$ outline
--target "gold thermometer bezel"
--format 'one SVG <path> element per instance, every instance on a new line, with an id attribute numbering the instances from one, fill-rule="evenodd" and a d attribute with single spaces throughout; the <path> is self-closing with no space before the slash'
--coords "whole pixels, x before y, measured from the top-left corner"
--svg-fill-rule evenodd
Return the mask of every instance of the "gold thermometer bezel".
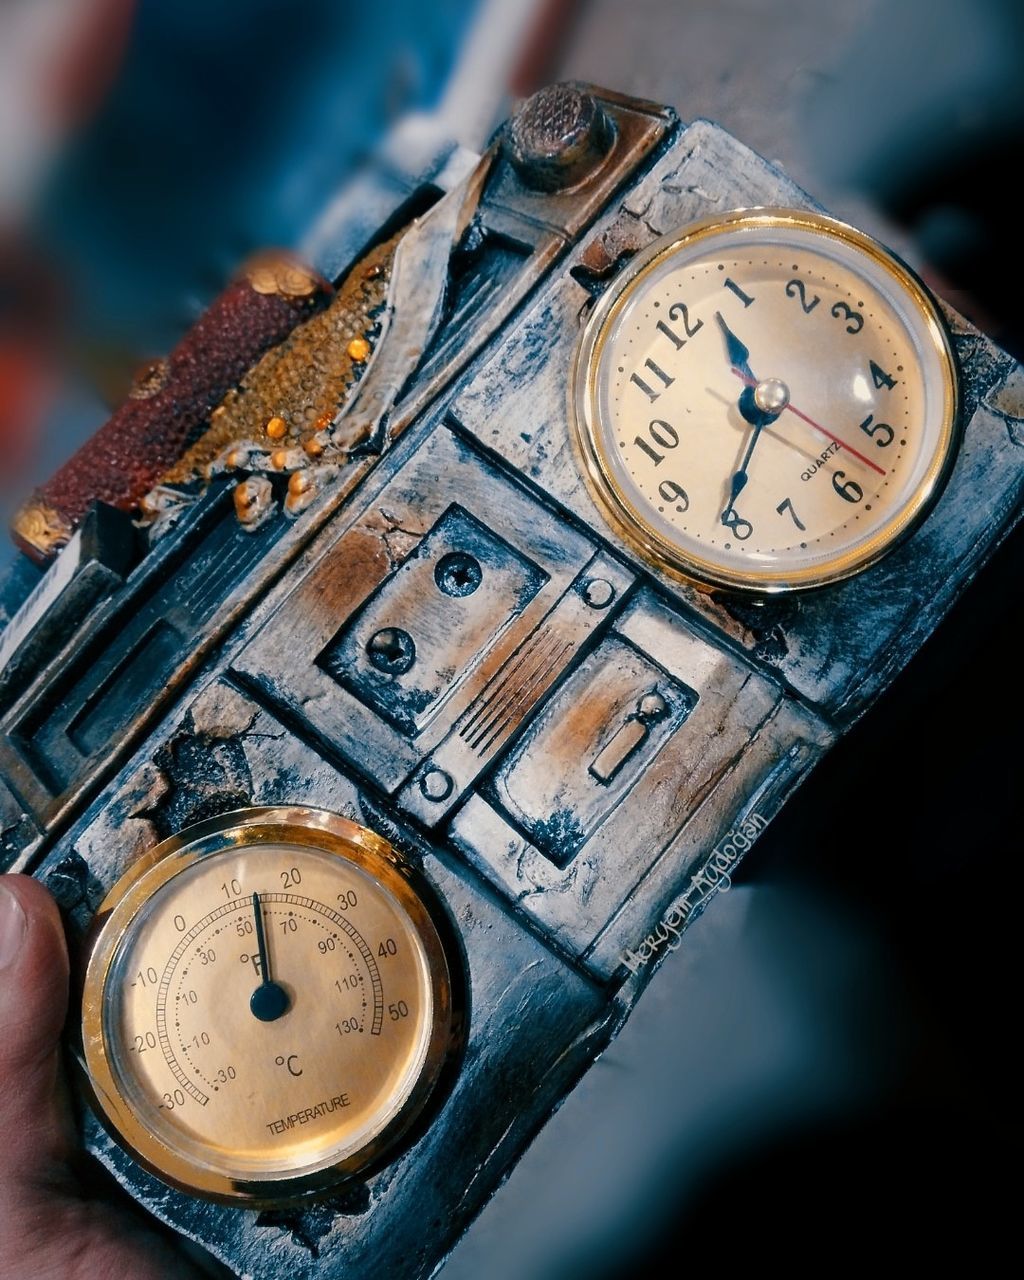
<path id="1" fill-rule="evenodd" d="M 816 588 L 851 576 L 870 566 L 900 543 L 918 524 L 939 496 L 952 466 L 958 440 L 959 404 L 957 365 L 949 333 L 936 302 L 916 273 L 872 237 L 830 216 L 792 208 L 756 207 L 739 209 L 697 221 L 655 240 L 620 272 L 591 313 L 575 349 L 569 384 L 569 415 L 588 487 L 609 524 L 634 550 L 675 577 L 703 590 L 722 588 L 761 595 Z M 732 571 L 692 553 L 682 551 L 657 531 L 617 485 L 600 438 L 597 404 L 598 375 L 603 349 L 614 322 L 643 279 L 674 253 L 739 226 L 753 229 L 796 228 L 820 237 L 837 240 L 859 251 L 883 269 L 909 299 L 923 320 L 924 331 L 939 357 L 943 381 L 943 401 L 938 443 L 928 469 L 908 503 L 888 520 L 865 543 L 801 570 L 761 571 Z"/>
<path id="2" fill-rule="evenodd" d="M 385 839 L 349 820 L 325 810 L 294 807 L 268 807 L 234 811 L 189 827 L 144 854 L 111 889 L 94 918 L 85 946 L 81 1017 L 81 1063 L 101 1122 L 140 1165 L 166 1183 L 184 1192 L 240 1207 L 274 1207 L 302 1202 L 326 1193 L 359 1172 L 365 1174 L 398 1148 L 421 1120 L 445 1070 L 461 1046 L 464 1014 L 436 914 L 428 908 L 422 879 Z M 159 888 L 208 856 L 227 850 L 281 842 L 331 853 L 368 873 L 398 900 L 425 950 L 430 976 L 433 1022 L 422 1069 L 407 1099 L 383 1129 L 363 1147 L 335 1165 L 287 1178 L 236 1179 L 201 1164 L 162 1143 L 145 1125 L 120 1092 L 105 1031 L 105 992 L 110 970 L 138 915 Z"/>

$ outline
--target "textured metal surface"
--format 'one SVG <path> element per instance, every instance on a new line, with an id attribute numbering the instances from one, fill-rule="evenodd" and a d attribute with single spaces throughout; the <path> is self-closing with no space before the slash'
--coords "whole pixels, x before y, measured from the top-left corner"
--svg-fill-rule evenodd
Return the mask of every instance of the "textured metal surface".
<path id="1" fill-rule="evenodd" d="M 8 865 L 23 866 L 39 852 L 39 828 L 54 837 L 92 788 L 121 760 L 166 704 L 301 552 L 304 546 L 370 474 L 399 438 L 509 318 L 545 272 L 595 216 L 611 192 L 646 159 L 673 123 L 665 110 L 600 93 L 603 109 L 615 120 L 617 145 L 597 174 L 571 194 L 546 195 L 524 188 L 505 159 L 466 177 L 464 190 L 481 201 L 477 216 L 465 227 L 466 199 L 455 191 L 409 231 L 412 244 L 396 295 L 393 340 L 378 351 L 348 410 L 353 415 L 372 414 L 371 438 L 327 468 L 325 483 L 297 493 L 309 469 L 292 476 L 281 502 L 273 481 L 257 473 L 233 502 L 221 479 L 199 501 L 186 504 L 170 535 L 157 543 L 122 588 L 91 611 L 67 648 L 56 655 L 0 721 L 0 770 L 12 780 L 26 817 L 0 833 Z M 83 710 L 111 697 L 117 706 L 116 723 L 93 722 L 89 743 L 75 742 L 67 730 Z M 440 221 L 447 228 L 444 238 L 426 232 Z M 44 741 L 56 767 L 34 745 Z M 487 177 L 482 193 L 477 187 L 480 173 Z"/>
<path id="2" fill-rule="evenodd" d="M 127 515 L 103 504 L 93 506 L 61 555 L 54 561 L 0 633 L 0 707 L 10 702 L 18 688 L 74 634 L 96 601 L 108 596 L 122 584 L 138 555 L 135 531 Z"/>
<path id="3" fill-rule="evenodd" d="M 491 316 L 493 347 L 424 413 L 415 390 L 376 469 L 352 470 L 316 524 L 291 526 L 307 542 L 265 577 L 283 538 L 274 522 L 239 540 L 256 551 L 237 570 L 262 597 L 248 621 L 223 603 L 237 587 L 215 588 L 231 540 L 213 492 L 154 555 L 165 557 L 149 579 L 149 636 L 170 624 L 157 599 L 178 590 L 197 612 L 175 641 L 211 637 L 217 616 L 221 647 L 202 672 L 168 657 L 180 689 L 194 675 L 197 683 L 112 777 L 109 718 L 129 704 L 137 733 L 154 720 L 155 694 L 103 705 L 110 679 L 148 675 L 153 665 L 109 640 L 96 675 L 25 701 L 7 721 L 6 774 L 16 792 L 30 791 L 33 743 L 98 743 L 90 774 L 73 758 L 62 784 L 72 796 L 85 776 L 108 779 L 78 818 L 42 802 L 37 812 L 0 793 L 0 813 L 16 841 L 22 823 L 53 822 L 54 841 L 37 868 L 81 929 L 105 890 L 138 854 L 188 822 L 244 804 L 307 803 L 331 808 L 383 834 L 421 862 L 446 906 L 465 961 L 471 1022 L 465 1062 L 440 1113 L 399 1161 L 336 1200 L 301 1213 L 250 1215 L 189 1200 L 147 1179 L 88 1118 L 87 1143 L 143 1204 L 245 1274 L 427 1277 L 568 1088 L 613 1033 L 668 948 L 707 903 L 822 752 L 905 662 L 1020 513 L 1021 375 L 1000 351 L 955 319 L 968 403 L 964 455 L 936 510 L 899 552 L 858 578 L 796 604 L 739 607 L 691 592 L 637 562 L 601 520 L 577 471 L 566 414 L 569 360 L 583 316 L 617 261 L 665 229 L 719 209 L 754 203 L 808 204 L 805 194 L 719 129 L 701 122 L 681 131 L 651 170 L 615 201 L 515 321 L 509 309 Z M 499 163 L 483 204 L 490 227 L 506 226 L 515 171 Z M 476 330 L 447 341 L 445 370 L 481 349 Z M 537 193 L 520 190 L 520 232 L 537 231 Z M 553 220 L 571 198 L 561 192 L 542 206 Z M 533 257 L 528 282 L 541 280 L 541 259 Z"/>

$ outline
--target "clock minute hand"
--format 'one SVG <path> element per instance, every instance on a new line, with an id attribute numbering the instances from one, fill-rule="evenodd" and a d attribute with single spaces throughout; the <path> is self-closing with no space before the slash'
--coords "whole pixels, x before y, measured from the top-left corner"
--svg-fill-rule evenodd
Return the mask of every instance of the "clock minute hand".
<path id="1" fill-rule="evenodd" d="M 762 430 L 773 418 L 765 416 L 762 420 L 754 424 L 750 432 L 743 458 L 737 471 L 733 475 L 730 486 L 729 498 L 720 518 L 722 522 L 728 525 L 730 513 L 735 511 L 735 501 L 748 482 L 748 467 Z"/>

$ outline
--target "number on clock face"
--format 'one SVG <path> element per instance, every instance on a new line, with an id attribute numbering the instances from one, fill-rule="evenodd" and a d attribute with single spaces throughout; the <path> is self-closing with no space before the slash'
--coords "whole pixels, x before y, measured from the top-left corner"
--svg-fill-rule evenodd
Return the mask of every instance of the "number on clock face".
<path id="1" fill-rule="evenodd" d="M 668 567 L 709 580 L 753 589 L 813 585 L 853 571 L 877 557 L 925 505 L 952 452 L 955 399 L 951 355 L 935 306 L 913 276 L 870 239 L 821 216 L 785 211 L 730 215 L 657 243 L 618 281 L 588 323 L 577 362 L 577 424 L 600 496 L 622 531 Z"/>

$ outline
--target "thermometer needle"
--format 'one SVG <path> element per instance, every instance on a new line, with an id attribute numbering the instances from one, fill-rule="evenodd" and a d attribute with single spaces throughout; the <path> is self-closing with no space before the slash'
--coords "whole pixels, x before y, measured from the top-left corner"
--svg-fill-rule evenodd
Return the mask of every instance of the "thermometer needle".
<path id="1" fill-rule="evenodd" d="M 790 403 L 784 407 L 810 426 L 836 443 L 874 471 L 883 476 L 888 474 L 882 467 L 821 425 Z M 750 378 L 735 365 L 732 369 L 733 374 L 748 386 L 753 386 L 757 383 Z"/>
<path id="2" fill-rule="evenodd" d="M 250 1001 L 250 1009 L 254 1016 L 261 1021 L 267 1022 L 276 1020 L 288 1010 L 290 1002 L 287 992 L 270 977 L 268 952 L 259 894 L 254 892 L 252 898 L 255 928 L 260 962 L 261 983 L 252 994 Z"/>

